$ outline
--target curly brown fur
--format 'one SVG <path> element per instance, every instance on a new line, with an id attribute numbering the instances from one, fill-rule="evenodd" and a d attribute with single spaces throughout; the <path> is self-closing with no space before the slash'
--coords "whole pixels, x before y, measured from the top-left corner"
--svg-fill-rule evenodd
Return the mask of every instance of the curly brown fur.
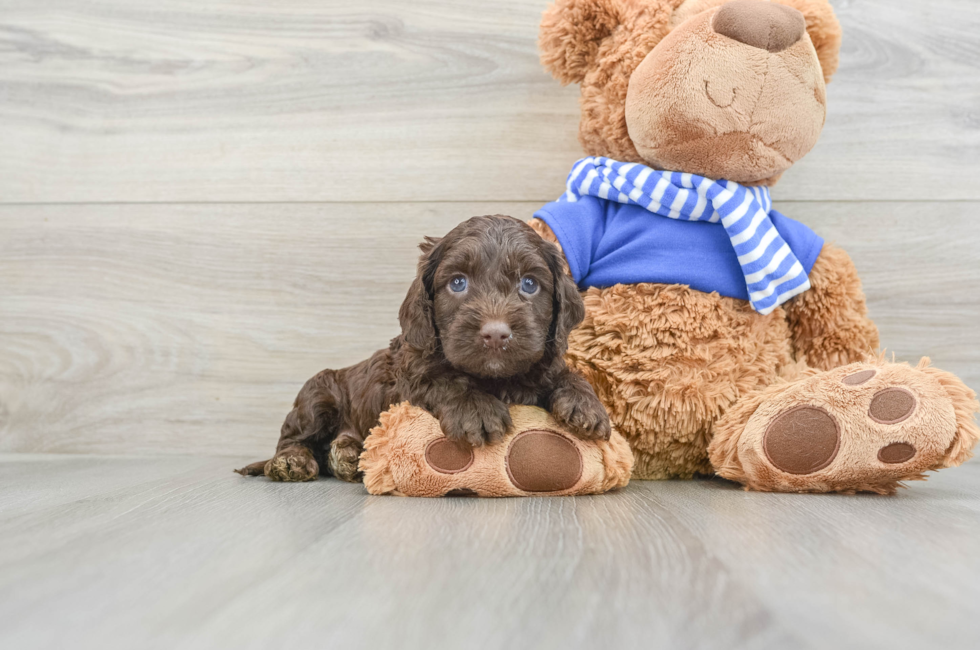
<path id="1" fill-rule="evenodd" d="M 563 360 L 569 333 L 584 317 L 584 304 L 573 281 L 563 271 L 563 261 L 557 249 L 537 236 L 527 224 L 503 215 L 468 219 L 441 239 L 425 239 L 417 273 L 398 315 L 403 332 L 365 362 L 339 370 L 324 370 L 305 383 L 284 423 L 275 457 L 264 466 L 264 474 L 276 480 L 307 480 L 330 472 L 346 480 L 358 480 L 355 460 L 369 432 L 390 405 L 407 401 L 436 415 L 447 437 L 476 445 L 499 440 L 511 423 L 507 404 L 537 405 L 551 411 L 555 418 L 581 437 L 609 439 L 609 418 L 589 384 L 568 369 Z M 238 471 L 244 475 L 256 475 L 257 462 Z"/>
<path id="2" fill-rule="evenodd" d="M 364 440 L 359 437 L 346 432 L 340 435 L 331 442 L 328 457 L 328 463 L 329 473 L 342 480 L 349 482 L 360 482 L 362 477 L 359 467 L 359 460 Z"/>

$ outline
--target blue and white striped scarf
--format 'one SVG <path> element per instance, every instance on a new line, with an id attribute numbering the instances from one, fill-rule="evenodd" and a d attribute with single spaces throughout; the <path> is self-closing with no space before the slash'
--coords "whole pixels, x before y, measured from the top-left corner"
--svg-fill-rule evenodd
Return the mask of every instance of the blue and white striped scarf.
<path id="1" fill-rule="evenodd" d="M 802 265 L 774 226 L 769 215 L 779 213 L 773 210 L 769 190 L 764 187 L 747 187 L 731 181 L 717 181 L 693 174 L 658 171 L 641 164 L 617 162 L 604 157 L 588 157 L 577 162 L 568 177 L 566 193 L 558 200 L 573 202 L 584 196 L 592 196 L 621 203 L 641 206 L 653 214 L 668 218 L 719 223 L 726 230 L 741 266 L 752 307 L 763 315 L 770 313 L 778 306 L 810 288 L 809 278 Z"/>

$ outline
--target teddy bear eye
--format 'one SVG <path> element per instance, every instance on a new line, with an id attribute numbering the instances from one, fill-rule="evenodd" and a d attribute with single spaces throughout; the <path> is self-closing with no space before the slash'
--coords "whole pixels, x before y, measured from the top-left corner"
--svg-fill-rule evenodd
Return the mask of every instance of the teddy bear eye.
<path id="1" fill-rule="evenodd" d="M 520 286 L 521 291 L 527 294 L 533 294 L 537 292 L 538 288 L 538 282 L 533 278 L 529 276 L 524 276 L 521 281 Z"/>
<path id="2" fill-rule="evenodd" d="M 451 291 L 456 293 L 460 293 L 466 290 L 467 286 L 467 280 L 465 276 L 460 275 L 452 278 L 449 283 L 448 286 Z"/>

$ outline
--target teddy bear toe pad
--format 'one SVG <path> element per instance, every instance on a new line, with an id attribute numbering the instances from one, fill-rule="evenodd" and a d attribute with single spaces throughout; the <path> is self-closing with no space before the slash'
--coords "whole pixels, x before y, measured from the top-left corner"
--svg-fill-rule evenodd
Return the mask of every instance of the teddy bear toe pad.
<path id="1" fill-rule="evenodd" d="M 848 375 L 842 379 L 842 384 L 855 386 L 863 384 L 870 380 L 877 372 L 873 369 L 869 369 L 853 373 Z"/>
<path id="2" fill-rule="evenodd" d="M 763 402 L 749 420 L 738 444 L 738 454 L 751 488 L 775 491 L 868 491 L 891 494 L 901 481 L 922 478 L 922 472 L 940 467 L 956 433 L 956 419 L 952 402 L 940 383 L 927 373 L 903 364 L 854 364 L 815 375 L 789 386 Z"/>
<path id="3" fill-rule="evenodd" d="M 884 463 L 891 464 L 904 463 L 913 458 L 916 452 L 914 446 L 908 443 L 899 442 L 901 443 L 892 443 L 881 448 L 878 453 L 878 459 Z"/>
<path id="4" fill-rule="evenodd" d="M 916 401 L 912 393 L 905 388 L 887 388 L 874 395 L 869 408 L 869 417 L 882 424 L 896 424 L 910 417 L 915 409 Z"/>

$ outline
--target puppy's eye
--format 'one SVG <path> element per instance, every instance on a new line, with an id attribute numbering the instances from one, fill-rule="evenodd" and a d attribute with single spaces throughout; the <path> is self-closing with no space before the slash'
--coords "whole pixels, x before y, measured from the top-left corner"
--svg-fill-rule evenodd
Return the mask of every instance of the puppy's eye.
<path id="1" fill-rule="evenodd" d="M 448 285 L 449 289 L 453 292 L 458 293 L 465 291 L 467 287 L 467 281 L 466 277 L 461 275 L 455 277 L 451 279 Z"/>
<path id="2" fill-rule="evenodd" d="M 527 294 L 532 294 L 536 293 L 539 287 L 538 282 L 533 278 L 529 276 L 526 276 L 521 279 L 520 287 L 521 291 Z"/>

